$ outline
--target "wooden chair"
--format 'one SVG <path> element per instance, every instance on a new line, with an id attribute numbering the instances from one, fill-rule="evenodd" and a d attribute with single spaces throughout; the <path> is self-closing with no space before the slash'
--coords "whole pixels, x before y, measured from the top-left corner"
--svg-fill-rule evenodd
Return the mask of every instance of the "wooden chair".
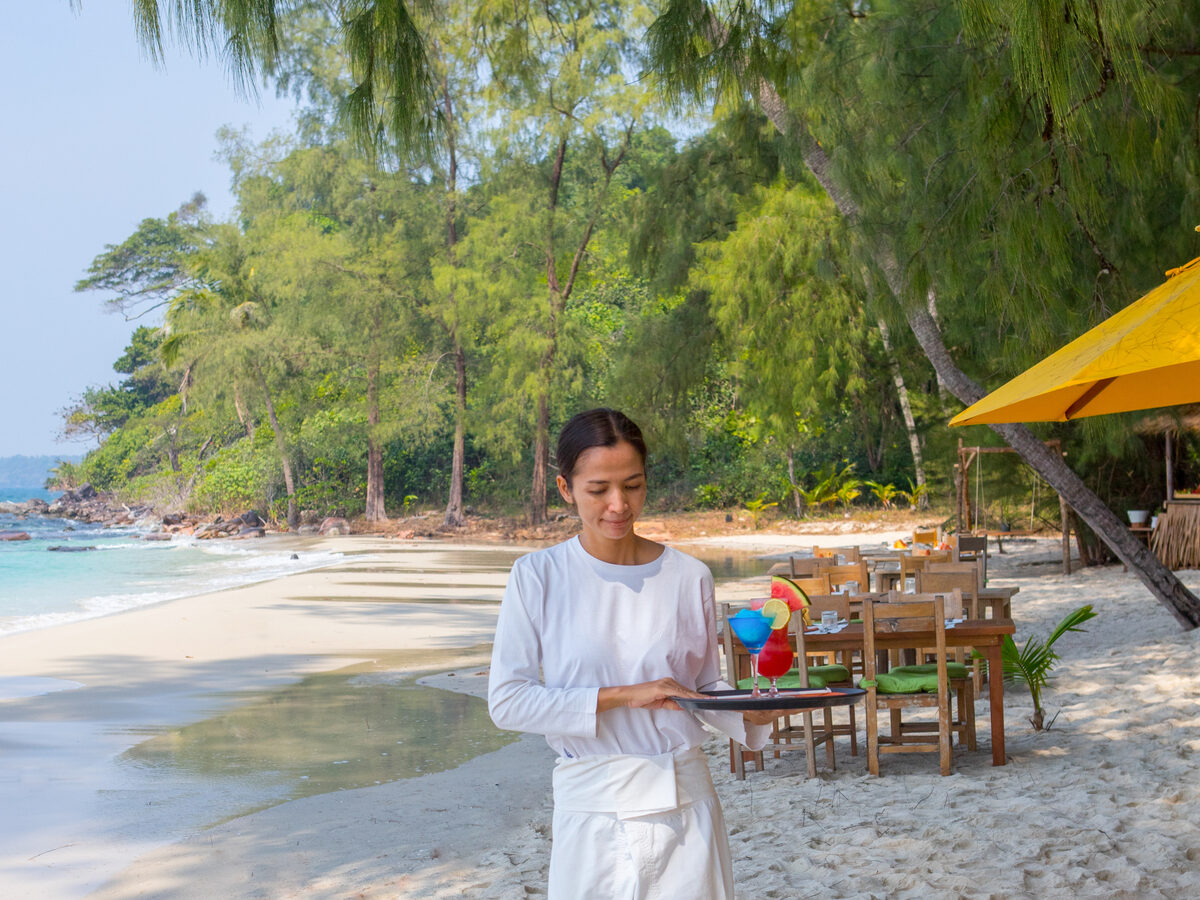
<path id="1" fill-rule="evenodd" d="M 926 544 L 932 547 L 936 547 L 938 543 L 938 529 L 915 529 L 913 533 L 913 546 L 920 544 Z"/>
<path id="2" fill-rule="evenodd" d="M 975 585 L 974 590 L 980 590 L 983 586 L 981 566 L 978 562 L 966 561 L 951 561 L 941 562 L 927 562 L 924 567 L 924 573 L 968 573 L 975 576 Z"/>
<path id="3" fill-rule="evenodd" d="M 826 568 L 835 564 L 836 560 L 831 557 L 814 557 L 810 558 L 790 557 L 791 575 L 793 579 L 817 576 Z"/>
<path id="4" fill-rule="evenodd" d="M 979 537 L 964 535 L 956 535 L 952 542 L 952 559 L 956 562 L 968 561 L 981 562 L 981 587 L 986 586 L 987 580 L 987 565 L 988 557 L 986 536 Z"/>
<path id="5" fill-rule="evenodd" d="M 821 574 L 808 577 L 803 577 L 793 578 L 792 580 L 806 595 L 811 596 L 815 594 L 819 594 L 823 595 L 832 593 L 832 589 L 829 577 L 823 573 L 827 570 L 823 568 Z"/>
<path id="6" fill-rule="evenodd" d="M 947 602 L 957 603 L 960 612 L 956 613 L 951 609 L 947 610 L 947 618 L 957 618 L 960 614 L 967 619 L 980 619 L 985 618 L 978 592 L 978 570 L 960 571 L 932 571 L 933 564 L 924 571 L 919 571 L 916 576 L 916 594 L 939 594 L 955 598 Z M 966 666 L 970 672 L 975 692 L 980 694 L 982 687 L 982 667 L 976 665 L 966 648 L 955 648 L 953 655 L 955 661 Z M 942 565 L 963 565 L 948 563 Z"/>
<path id="7" fill-rule="evenodd" d="M 840 558 L 841 563 L 855 563 L 861 561 L 861 549 L 857 546 L 853 546 L 826 548 L 813 546 L 813 558 L 830 558 L 836 561 Z"/>
<path id="8" fill-rule="evenodd" d="M 973 619 L 984 619 L 978 598 L 978 572 L 973 570 L 965 571 L 945 571 L 932 565 L 916 573 L 916 593 L 948 593 L 959 590 L 963 600 L 963 611 L 966 618 Z"/>
<path id="9" fill-rule="evenodd" d="M 926 555 L 908 555 L 900 557 L 900 576 L 898 586 L 900 590 L 907 590 L 908 581 L 910 577 L 915 579 L 916 573 L 924 570 L 925 566 L 932 563 L 949 561 L 949 552 L 936 552 Z"/>
<path id="10" fill-rule="evenodd" d="M 811 595 L 809 610 L 811 620 L 814 624 L 820 621 L 822 613 L 827 610 L 835 612 L 839 619 L 859 618 L 861 614 L 861 600 L 856 601 L 846 594 L 833 594 L 831 595 Z M 842 665 L 848 669 L 851 675 L 861 675 L 863 671 L 861 652 L 844 650 L 829 656 L 809 651 L 808 655 L 812 662 L 818 664 L 826 662 Z M 852 706 L 850 712 L 851 723 L 855 720 Z M 852 747 L 857 743 L 853 740 Z"/>
<path id="11" fill-rule="evenodd" d="M 814 728 L 812 711 L 801 712 L 801 725 L 793 727 L 790 715 L 782 715 L 777 719 L 769 743 L 759 751 L 751 751 L 730 738 L 730 769 L 738 780 L 744 780 L 747 763 L 753 763 L 759 772 L 765 768 L 764 752 L 770 750 L 777 759 L 782 752 L 803 749 L 806 754 L 806 765 L 809 778 L 816 775 L 816 746 L 825 744 L 828 764 L 832 770 L 836 767 L 833 740 L 835 733 L 847 733 L 834 727 L 831 708 L 825 708 L 822 727 Z M 721 602 L 722 640 L 726 663 L 726 681 L 735 688 L 741 680 L 751 675 L 749 653 L 733 633 L 732 627 L 728 623 L 729 617 L 735 613 L 738 605 Z M 790 634 L 799 636 L 802 643 L 804 627 L 801 616 L 796 615 L 789 624 Z M 802 687 L 809 686 L 808 666 L 799 666 L 796 670 Z M 852 751 L 857 754 L 856 737 Z M 802 652 L 796 659 L 805 659 Z M 847 679 L 846 687 L 852 683 Z"/>
<path id="12" fill-rule="evenodd" d="M 868 769 L 872 775 L 879 776 L 879 756 L 885 753 L 938 752 L 941 775 L 950 775 L 952 732 L 959 735 L 960 744 L 965 741 L 969 749 L 975 749 L 973 692 L 970 678 L 950 680 L 946 652 L 945 618 L 947 613 L 944 598 L 936 595 L 931 599 L 907 599 L 903 602 L 878 601 L 868 598 L 863 604 L 865 677 L 859 685 L 867 689 L 866 705 L 868 756 Z M 936 692 L 888 693 L 877 681 L 880 674 L 876 668 L 876 641 L 878 637 L 907 631 L 933 633 L 937 652 L 935 671 Z M 909 723 L 897 729 L 901 713 L 906 709 L 932 708 L 937 710 L 937 723 Z M 885 737 L 879 734 L 879 713 L 883 709 L 892 714 L 893 732 Z M 951 691 L 957 694 L 958 717 L 951 717 Z"/>
<path id="13" fill-rule="evenodd" d="M 870 588 L 869 575 L 866 562 L 861 560 L 854 564 L 831 566 L 822 570 L 822 574 L 828 577 L 832 589 L 846 585 L 852 582 L 857 583 L 859 593 L 868 592 Z"/>

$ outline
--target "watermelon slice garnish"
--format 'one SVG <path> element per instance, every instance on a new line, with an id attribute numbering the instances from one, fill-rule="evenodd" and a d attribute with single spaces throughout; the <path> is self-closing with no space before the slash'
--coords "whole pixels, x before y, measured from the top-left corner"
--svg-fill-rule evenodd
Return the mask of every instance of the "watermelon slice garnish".
<path id="1" fill-rule="evenodd" d="M 807 607 L 809 599 L 806 593 L 791 579 L 781 575 L 773 575 L 771 583 L 771 597 L 784 600 L 788 605 L 789 609 L 794 612 Z"/>

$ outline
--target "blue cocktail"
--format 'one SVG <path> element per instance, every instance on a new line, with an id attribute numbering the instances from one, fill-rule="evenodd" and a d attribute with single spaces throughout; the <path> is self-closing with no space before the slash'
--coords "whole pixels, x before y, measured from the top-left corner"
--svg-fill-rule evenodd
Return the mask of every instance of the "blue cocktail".
<path id="1" fill-rule="evenodd" d="M 772 632 L 772 618 L 765 615 L 761 611 L 743 608 L 729 618 L 729 625 L 750 654 L 753 686 L 752 697 L 760 696 L 758 684 L 758 655 L 765 645 Z"/>

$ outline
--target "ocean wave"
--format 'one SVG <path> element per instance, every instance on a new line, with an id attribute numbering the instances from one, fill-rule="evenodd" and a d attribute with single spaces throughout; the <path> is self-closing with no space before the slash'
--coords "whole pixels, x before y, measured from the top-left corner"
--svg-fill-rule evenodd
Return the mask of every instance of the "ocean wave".
<path id="1" fill-rule="evenodd" d="M 210 554 L 193 561 L 183 560 L 169 569 L 143 577 L 124 579 L 120 585 L 107 586 L 106 591 L 70 601 L 71 608 L 21 615 L 0 615 L 0 636 L 114 614 L 167 601 L 255 584 L 336 564 L 344 558 L 344 553 L 329 551 L 259 550 L 252 547 Z M 174 541 L 115 545 L 111 549 L 175 549 L 197 551 L 195 544 L 207 542 Z M 216 565 L 210 560 L 214 554 L 222 560 Z M 293 552 L 300 556 L 292 559 Z"/>

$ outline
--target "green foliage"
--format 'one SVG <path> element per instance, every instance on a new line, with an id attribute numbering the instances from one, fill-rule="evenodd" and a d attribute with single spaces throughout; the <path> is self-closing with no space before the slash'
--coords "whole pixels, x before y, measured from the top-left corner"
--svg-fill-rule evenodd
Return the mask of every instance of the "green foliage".
<path id="1" fill-rule="evenodd" d="M 922 497 L 926 496 L 928 492 L 928 484 L 917 485 L 909 478 L 909 490 L 899 490 L 897 493 L 908 505 L 912 509 L 916 509 L 920 504 Z"/>
<path id="2" fill-rule="evenodd" d="M 198 509 L 229 514 L 239 513 L 248 508 L 267 509 L 277 497 L 281 484 L 281 475 L 277 461 L 270 452 L 257 451 L 249 441 L 241 441 L 216 453 L 203 464 L 201 477 L 195 487 L 193 506 Z"/>
<path id="3" fill-rule="evenodd" d="M 884 509 L 888 509 L 892 508 L 892 502 L 901 492 L 891 483 L 882 483 L 868 480 L 862 483 L 869 488 L 872 494 L 880 503 Z"/>
<path id="4" fill-rule="evenodd" d="M 811 480 L 811 487 L 805 488 L 800 482 L 792 485 L 810 510 L 840 502 L 846 507 L 861 494 L 860 487 L 862 482 L 853 476 L 855 464 L 843 459 L 841 467 L 831 462 L 818 471 L 811 474 L 800 480 Z"/>
<path id="5" fill-rule="evenodd" d="M 751 516 L 755 531 L 759 529 L 763 517 L 767 510 L 778 506 L 778 503 L 773 501 L 767 502 L 767 492 L 763 491 L 755 499 L 744 502 L 744 507 Z"/>
<path id="6" fill-rule="evenodd" d="M 703 509 L 710 509 L 722 507 L 723 493 L 720 485 L 713 483 L 705 483 L 707 484 L 698 485 L 695 490 L 695 501 L 697 506 Z"/>
<path id="7" fill-rule="evenodd" d="M 1047 685 L 1052 671 L 1060 658 L 1052 649 L 1056 641 L 1069 631 L 1084 631 L 1078 626 L 1097 615 L 1090 604 L 1075 610 L 1062 619 L 1044 641 L 1030 636 L 1019 649 L 1012 637 L 1006 635 L 1001 649 L 1003 676 L 1006 681 L 1025 683 L 1030 691 L 1034 707 L 1034 716 L 1029 720 L 1037 731 L 1050 727 L 1054 723 L 1045 724 L 1045 713 L 1041 701 L 1043 688 Z M 972 653 L 977 658 L 981 658 L 977 652 Z"/>

